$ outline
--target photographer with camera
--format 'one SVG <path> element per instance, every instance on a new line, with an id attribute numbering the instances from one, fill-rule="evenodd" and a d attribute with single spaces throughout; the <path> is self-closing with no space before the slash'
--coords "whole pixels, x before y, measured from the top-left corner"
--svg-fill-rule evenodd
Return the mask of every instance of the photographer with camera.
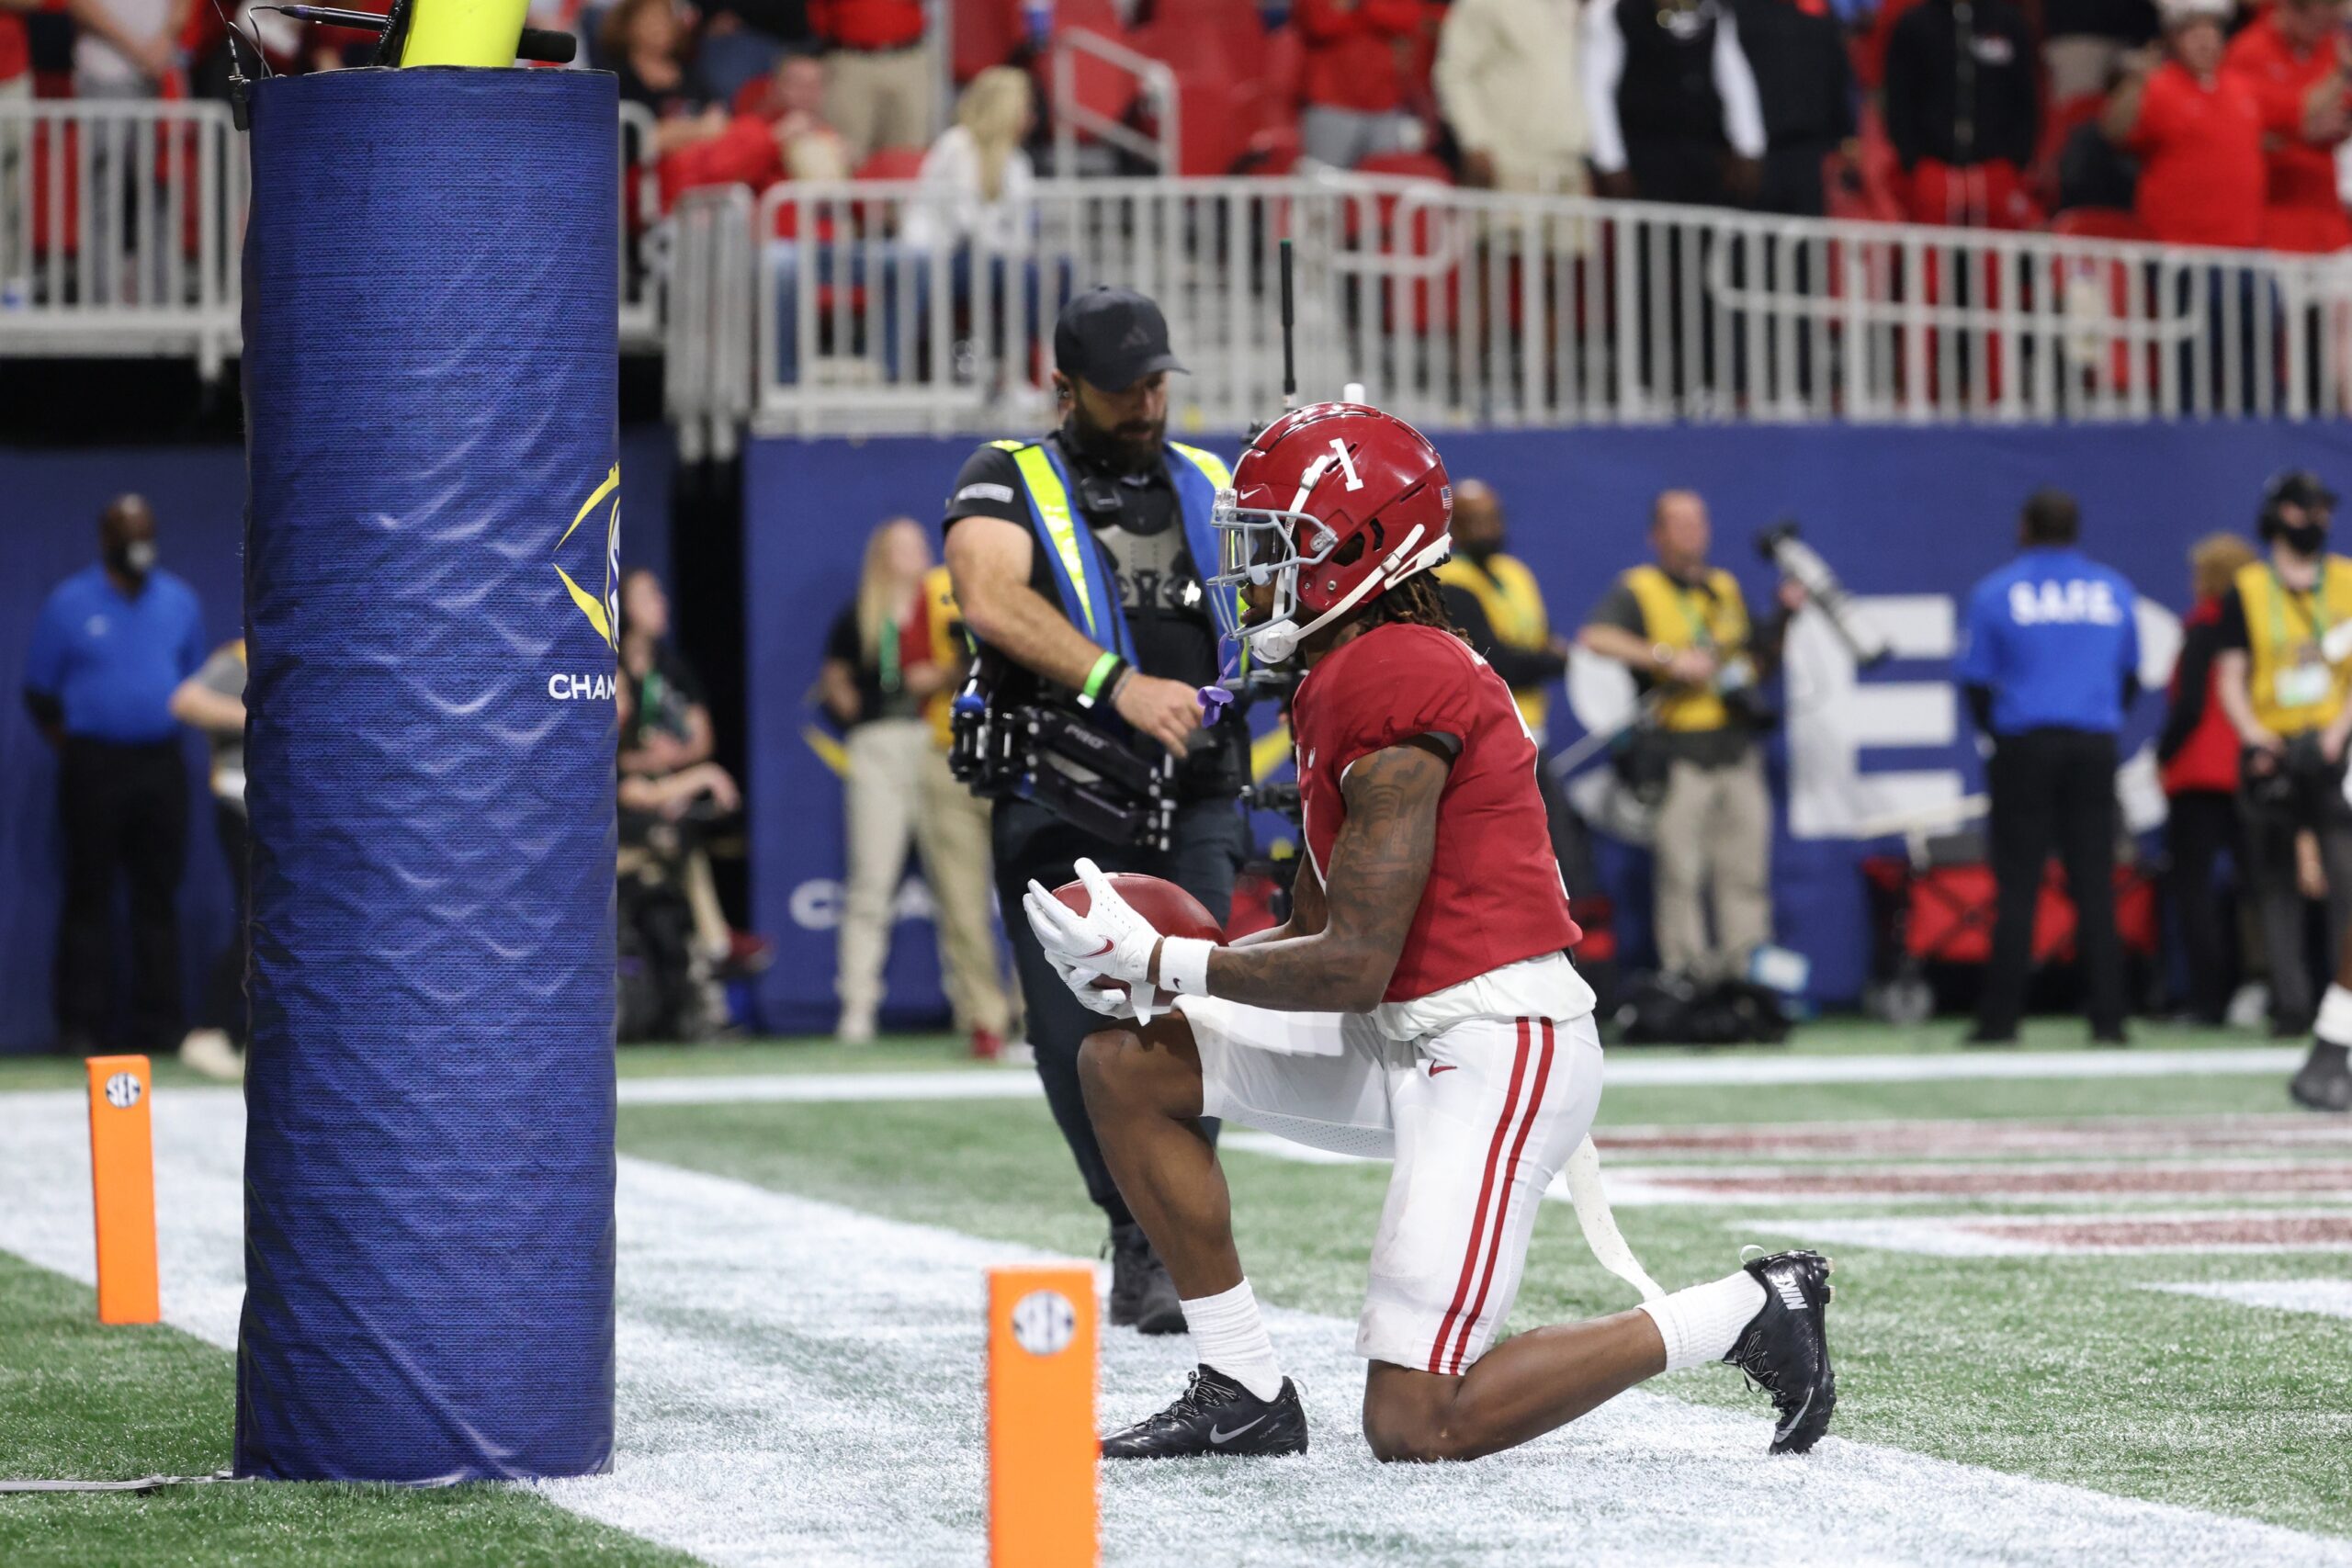
<path id="1" fill-rule="evenodd" d="M 2315 993 L 2303 946 L 2303 895 L 2297 871 L 2297 838 L 2303 831 L 2315 835 L 2324 873 L 2332 948 L 2340 948 L 2352 913 L 2352 811 L 2343 794 L 2346 735 L 2352 734 L 2351 671 L 2329 660 L 2322 647 L 2332 628 L 2352 619 L 2352 561 L 2324 549 L 2335 496 L 2314 475 L 2298 469 L 2275 476 L 2265 487 L 2256 527 L 2267 558 L 2242 568 L 2222 604 L 2215 692 L 2243 746 L 2239 797 L 2248 836 L 2247 876 L 2256 901 L 2270 970 L 2272 1034 L 2288 1039 L 2312 1027 Z"/>
<path id="2" fill-rule="evenodd" d="M 1131 290 L 1100 288 L 1077 296 L 1056 322 L 1054 381 L 1064 418 L 1045 439 L 984 445 L 965 463 L 946 508 L 944 553 L 966 623 L 981 648 L 975 684 L 959 702 L 1011 717 L 1026 705 L 1080 718 L 1124 749 L 1175 760 L 1165 848 L 1108 839 L 1053 806 L 1070 797 L 1071 764 L 1042 752 L 1029 766 L 1035 783 L 996 799 L 991 835 L 1001 907 L 1015 909 L 1032 879 L 1050 887 L 1073 880 L 1076 860 L 1173 880 L 1225 922 L 1247 838 L 1235 801 L 1243 781 L 1244 745 L 1204 727 L 1201 692 L 1219 678 L 1218 634 L 1204 579 L 1218 559 L 1211 517 L 1216 491 L 1231 484 L 1226 465 L 1209 453 L 1166 440 L 1168 374 L 1180 370 L 1159 308 Z M 1098 1021 L 1061 982 L 1025 920 L 1006 921 L 1029 1010 L 1028 1035 L 1052 1109 L 1093 1199 L 1110 1221 L 1114 1269 L 1109 1320 L 1153 1334 L 1184 1331 L 1179 1298 L 1104 1166 L 1076 1072 L 1079 1045 Z M 1100 792 L 1107 782 L 1098 773 L 1079 785 Z"/>
<path id="3" fill-rule="evenodd" d="M 1772 938 L 1769 870 L 1772 811 L 1758 747 L 1754 687 L 1778 666 L 1788 615 L 1804 601 L 1804 590 L 1793 580 L 1782 581 L 1778 612 L 1759 626 L 1752 624 L 1739 585 L 1728 571 L 1710 565 L 1711 526 L 1706 503 L 1694 491 L 1668 490 L 1652 502 L 1650 536 L 1656 561 L 1623 573 L 1579 633 L 1580 646 L 1631 668 L 1655 714 L 1633 743 L 1636 772 L 1661 789 L 1655 834 L 1654 925 L 1661 969 L 1702 984 L 1746 978 L 1750 956 Z"/>

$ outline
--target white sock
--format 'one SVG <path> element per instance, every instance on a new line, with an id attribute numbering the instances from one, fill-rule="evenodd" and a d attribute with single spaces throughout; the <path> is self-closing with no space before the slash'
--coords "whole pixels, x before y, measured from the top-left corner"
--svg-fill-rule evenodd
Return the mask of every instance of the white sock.
<path id="1" fill-rule="evenodd" d="M 2332 983 L 2324 994 L 2314 1022 L 2314 1034 L 2321 1043 L 2339 1046 L 2352 1046 L 2352 989 Z"/>
<path id="2" fill-rule="evenodd" d="M 1280 1392 L 1283 1380 L 1250 1283 L 1246 1279 L 1230 1290 L 1207 1298 L 1182 1301 L 1185 1322 L 1200 1360 L 1238 1382 L 1261 1400 L 1272 1400 Z"/>
<path id="3" fill-rule="evenodd" d="M 1713 1282 L 1686 1289 L 1640 1305 L 1654 1320 L 1665 1343 L 1668 1371 L 1720 1360 L 1736 1344 L 1740 1333 L 1766 1305 L 1765 1287 L 1744 1269 Z"/>

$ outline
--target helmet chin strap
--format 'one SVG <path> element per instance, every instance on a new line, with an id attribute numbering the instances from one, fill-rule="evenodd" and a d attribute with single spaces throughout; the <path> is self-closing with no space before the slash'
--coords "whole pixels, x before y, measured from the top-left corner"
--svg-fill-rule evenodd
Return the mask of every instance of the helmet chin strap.
<path id="1" fill-rule="evenodd" d="M 1348 613 L 1376 589 L 1384 590 L 1444 559 L 1451 550 L 1451 538 L 1442 536 L 1418 551 L 1414 550 L 1424 529 L 1417 525 L 1389 558 L 1385 570 L 1366 578 L 1303 628 L 1288 615 L 1249 632 L 1247 639 L 1252 656 L 1270 663 L 1281 664 L 1290 658 L 1301 641 Z"/>

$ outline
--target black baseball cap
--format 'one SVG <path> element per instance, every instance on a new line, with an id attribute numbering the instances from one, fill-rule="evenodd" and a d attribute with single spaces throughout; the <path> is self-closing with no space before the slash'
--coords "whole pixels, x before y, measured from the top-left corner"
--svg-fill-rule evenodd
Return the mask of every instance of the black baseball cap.
<path id="1" fill-rule="evenodd" d="M 2284 503 L 2303 509 L 2333 509 L 2338 498 L 2314 473 L 2306 469 L 2293 469 L 2276 474 L 2267 482 L 2262 499 L 2264 511 L 2267 513 Z"/>
<path id="2" fill-rule="evenodd" d="M 1170 351 L 1167 323 L 1156 302 L 1136 291 L 1113 287 L 1098 287 L 1077 295 L 1061 310 L 1054 333 L 1056 368 L 1106 391 L 1121 391 L 1150 374 L 1185 368 Z"/>

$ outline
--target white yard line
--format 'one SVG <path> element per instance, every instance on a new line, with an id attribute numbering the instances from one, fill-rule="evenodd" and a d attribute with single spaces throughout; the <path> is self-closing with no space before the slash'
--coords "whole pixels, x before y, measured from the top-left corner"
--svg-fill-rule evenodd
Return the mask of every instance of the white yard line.
<path id="1" fill-rule="evenodd" d="M 1943 1258 L 2154 1256 L 2158 1255 L 2343 1254 L 2352 1251 L 2352 1244 L 2341 1239 L 2226 1241 L 2214 1238 L 2210 1227 L 2233 1224 L 2340 1222 L 2347 1217 L 2341 1209 L 2250 1209 L 2220 1207 L 2153 1213 L 2138 1209 L 2025 1214 L 1967 1213 L 1921 1216 L 1854 1217 L 1805 1215 L 1747 1218 L 1737 1223 L 1738 1232 L 1794 1238 L 1817 1247 L 1860 1246 Z M 2112 1244 L 2064 1234 L 2102 1230 L 2118 1237 Z M 2127 1232 L 2141 1239 L 2121 1240 Z M 2162 1239 L 2168 1230 L 2178 1239 Z"/>
<path id="2" fill-rule="evenodd" d="M 2196 1075 L 2284 1076 L 2302 1058 L 2296 1048 L 2263 1047 L 2166 1051 L 2074 1051 L 1832 1056 L 1823 1055 L 1657 1058 L 1622 1049 L 1610 1052 L 1604 1076 L 1611 1087 L 1722 1087 L 2137 1077 Z M 1042 1094 L 1035 1074 L 1023 1068 L 624 1077 L 618 1083 L 622 1105 L 1029 1099 Z"/>
<path id="3" fill-rule="evenodd" d="M 620 1432 L 615 1473 L 542 1488 L 560 1505 L 726 1565 L 969 1566 L 981 1558 L 981 1269 L 1036 1256 L 1020 1247 L 884 1219 L 724 1179 L 625 1157 L 620 1180 Z M 1308 1392 L 1316 1450 L 1295 1461 L 1114 1467 L 1104 1473 L 1105 1562 L 1114 1565 L 1472 1565 L 1832 1562 L 2352 1564 L 2352 1543 L 1832 1438 L 1808 1461 L 1768 1460 L 1765 1419 L 1635 1392 L 1564 1432 L 1476 1467 L 1382 1468 L 1370 1462 L 1352 1427 L 1362 1377 L 1346 1322 L 1279 1311 L 1270 1320 L 1280 1352 Z M 223 1347 L 234 1342 L 242 1111 L 235 1097 L 174 1092 L 156 1100 L 165 1311 L 173 1323 Z M 0 1247 L 74 1278 L 90 1279 L 89 1217 L 77 1097 L 0 1097 Z M 1105 1414 L 1134 1415 L 1172 1393 L 1189 1359 L 1187 1343 L 1111 1332 L 1103 1347 Z"/>
<path id="4" fill-rule="evenodd" d="M 2210 1299 L 2240 1305 L 2352 1318 L 2352 1279 L 2321 1279 L 2175 1283 L 2149 1285 L 2148 1289 Z"/>

